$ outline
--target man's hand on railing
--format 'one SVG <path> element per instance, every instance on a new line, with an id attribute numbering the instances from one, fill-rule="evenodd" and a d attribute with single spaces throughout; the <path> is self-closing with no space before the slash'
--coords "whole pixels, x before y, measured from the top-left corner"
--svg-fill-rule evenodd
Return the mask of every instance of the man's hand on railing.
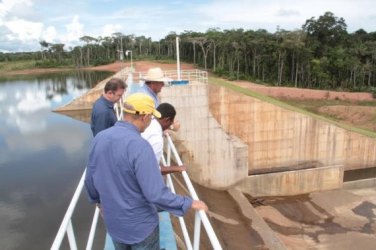
<path id="1" fill-rule="evenodd" d="M 186 167 L 183 165 L 181 166 L 160 166 L 161 174 L 164 175 L 173 173 L 186 171 Z"/>
<path id="2" fill-rule="evenodd" d="M 175 132 L 177 132 L 180 128 L 180 122 L 176 120 L 175 120 L 172 125 L 171 125 L 169 129 Z"/>
<path id="3" fill-rule="evenodd" d="M 195 210 L 204 210 L 206 212 L 208 211 L 208 207 L 207 206 L 203 201 L 197 200 L 193 200 L 191 208 Z"/>

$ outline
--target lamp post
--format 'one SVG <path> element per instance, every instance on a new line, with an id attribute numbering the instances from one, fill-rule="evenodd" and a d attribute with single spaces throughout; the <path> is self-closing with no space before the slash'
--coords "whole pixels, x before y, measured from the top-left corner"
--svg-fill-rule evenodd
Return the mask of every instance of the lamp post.
<path id="1" fill-rule="evenodd" d="M 176 48 L 177 64 L 177 73 L 179 82 L 181 79 L 181 75 L 180 62 L 180 58 L 179 43 L 179 39 L 180 39 L 177 35 L 176 40 Z"/>
<path id="2" fill-rule="evenodd" d="M 126 56 L 128 56 L 130 53 L 131 61 L 131 69 L 133 72 L 133 68 L 132 55 L 132 50 L 126 50 L 125 54 L 126 52 Z"/>

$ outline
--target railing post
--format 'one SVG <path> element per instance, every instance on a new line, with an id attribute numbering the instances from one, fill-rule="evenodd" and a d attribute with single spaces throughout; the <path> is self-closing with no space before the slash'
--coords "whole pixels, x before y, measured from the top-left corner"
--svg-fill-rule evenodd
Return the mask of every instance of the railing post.
<path id="1" fill-rule="evenodd" d="M 194 232 L 194 250 L 198 250 L 199 248 L 200 239 L 201 225 L 201 220 L 198 212 L 196 212 L 195 215 Z"/>
<path id="2" fill-rule="evenodd" d="M 84 180 L 86 172 L 86 168 L 81 178 L 74 194 L 66 212 L 62 222 L 56 236 L 54 241 L 51 247 L 51 250 L 58 250 L 60 247 L 62 241 L 66 232 L 67 232 L 71 219 L 74 210 L 84 184 Z"/>
<path id="3" fill-rule="evenodd" d="M 73 227 L 70 219 L 69 222 L 67 226 L 67 235 L 70 247 L 71 250 L 77 250 L 77 245 L 74 234 Z"/>
<path id="4" fill-rule="evenodd" d="M 92 248 L 95 234 L 98 220 L 99 214 L 99 209 L 100 208 L 96 207 L 94 215 L 92 224 L 90 230 L 90 231 L 86 248 L 86 250 L 91 250 Z"/>
<path id="5" fill-rule="evenodd" d="M 201 210 L 198 212 L 202 221 L 208 236 L 213 247 L 213 249 L 219 250 L 223 248 L 219 245 L 219 241 L 211 225 L 205 212 Z M 188 174 L 184 170 L 182 173 L 183 178 L 186 183 L 188 189 L 191 194 L 191 195 L 194 200 L 198 200 L 198 197 L 192 183 L 189 178 Z M 171 148 L 174 155 L 176 161 L 177 161 L 178 165 L 183 165 L 179 155 L 178 154 L 176 148 L 175 148 L 171 138 L 168 134 L 166 134 L 166 138 L 167 138 L 169 144 L 171 144 Z"/>

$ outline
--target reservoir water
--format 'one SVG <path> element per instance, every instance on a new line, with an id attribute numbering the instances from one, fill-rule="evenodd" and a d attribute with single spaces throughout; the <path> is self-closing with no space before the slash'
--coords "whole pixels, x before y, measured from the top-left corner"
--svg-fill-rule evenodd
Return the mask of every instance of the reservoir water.
<path id="1" fill-rule="evenodd" d="M 6 250 L 19 249 L 49 249 L 53 241 L 72 196 L 85 167 L 87 155 L 92 137 L 89 124 L 81 122 L 60 114 L 51 111 L 81 95 L 100 81 L 112 74 L 108 72 L 74 71 L 75 72 L 37 75 L 17 76 L 9 78 L 0 77 L 0 222 L 0 249 Z M 80 220 L 85 220 L 88 216 L 79 216 L 78 226 L 73 225 L 76 232 L 84 231 L 81 227 L 86 226 L 86 222 L 80 224 Z M 85 197 L 81 197 L 81 207 L 91 209 Z"/>

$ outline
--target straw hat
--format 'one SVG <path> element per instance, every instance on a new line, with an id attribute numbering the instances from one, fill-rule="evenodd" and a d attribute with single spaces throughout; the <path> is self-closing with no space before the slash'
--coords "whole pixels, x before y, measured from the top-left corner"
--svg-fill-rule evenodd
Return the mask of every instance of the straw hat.
<path id="1" fill-rule="evenodd" d="M 168 82 L 172 80 L 172 79 L 166 77 L 161 69 L 162 68 L 156 67 L 158 68 L 150 68 L 147 73 L 142 79 L 143 80 L 147 82 Z"/>

